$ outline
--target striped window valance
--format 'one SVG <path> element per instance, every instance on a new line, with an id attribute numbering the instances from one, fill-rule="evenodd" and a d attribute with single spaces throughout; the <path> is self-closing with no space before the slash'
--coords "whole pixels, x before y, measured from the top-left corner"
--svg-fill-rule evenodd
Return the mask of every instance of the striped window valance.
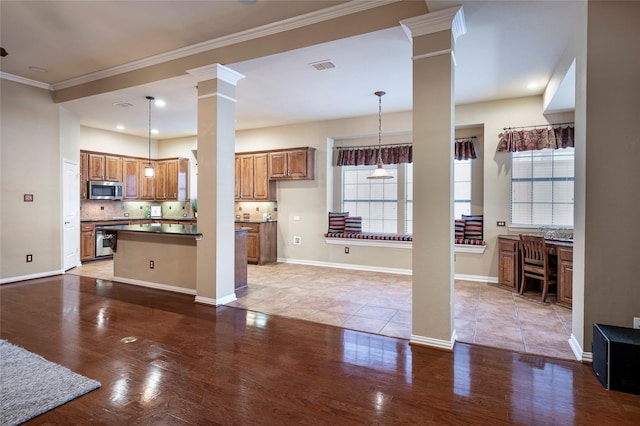
<path id="1" fill-rule="evenodd" d="M 378 146 L 364 146 L 360 147 L 338 147 L 338 152 L 336 166 L 352 166 L 373 165 L 377 165 L 378 153 L 379 149 Z M 383 163 L 387 164 L 412 163 L 412 144 L 398 144 L 396 145 L 383 145 L 380 149 Z"/>
<path id="2" fill-rule="evenodd" d="M 514 152 L 540 150 L 549 148 L 554 149 L 574 147 L 574 128 L 572 124 L 565 127 L 558 125 L 548 125 L 553 127 L 536 128 L 527 130 L 522 129 L 518 130 L 509 128 L 505 130 L 500 136 L 497 152 Z"/>
<path id="3" fill-rule="evenodd" d="M 455 160 L 467 160 L 476 158 L 476 154 L 475 150 L 474 141 L 476 137 L 457 139 L 455 141 Z"/>

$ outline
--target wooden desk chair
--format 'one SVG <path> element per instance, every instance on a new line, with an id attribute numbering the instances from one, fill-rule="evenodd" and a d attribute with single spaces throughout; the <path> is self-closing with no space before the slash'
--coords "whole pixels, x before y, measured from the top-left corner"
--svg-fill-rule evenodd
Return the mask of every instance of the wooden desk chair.
<path id="1" fill-rule="evenodd" d="M 541 281 L 542 297 L 542 302 L 545 303 L 550 285 L 557 285 L 557 268 L 550 264 L 549 254 L 547 248 L 544 237 L 520 234 L 520 241 L 522 276 L 520 294 L 525 294 L 526 288 L 527 278 L 533 278 Z"/>

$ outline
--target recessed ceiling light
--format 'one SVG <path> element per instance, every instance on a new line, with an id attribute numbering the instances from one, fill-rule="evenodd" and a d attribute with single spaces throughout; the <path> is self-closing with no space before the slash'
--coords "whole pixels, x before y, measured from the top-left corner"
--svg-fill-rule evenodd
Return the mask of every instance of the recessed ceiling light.
<path id="1" fill-rule="evenodd" d="M 134 105 L 128 102 L 122 101 L 117 101 L 112 104 L 113 106 L 126 107 L 130 107 Z"/>
<path id="2" fill-rule="evenodd" d="M 159 133 L 158 129 L 152 129 L 151 132 L 153 134 L 157 134 Z"/>
<path id="3" fill-rule="evenodd" d="M 30 66 L 29 69 L 34 72 L 43 73 L 49 72 L 48 71 L 48 70 L 43 68 L 34 66 Z"/>
<path id="4" fill-rule="evenodd" d="M 528 89 L 535 89 L 540 87 L 540 84 L 537 82 L 529 82 L 527 86 Z"/>
<path id="5" fill-rule="evenodd" d="M 154 104 L 159 107 L 162 107 L 166 106 L 166 102 L 164 100 L 158 99 L 156 100 L 155 100 Z"/>
<path id="6" fill-rule="evenodd" d="M 121 125 L 117 125 L 116 128 L 118 130 L 124 130 L 125 128 L 125 126 Z"/>

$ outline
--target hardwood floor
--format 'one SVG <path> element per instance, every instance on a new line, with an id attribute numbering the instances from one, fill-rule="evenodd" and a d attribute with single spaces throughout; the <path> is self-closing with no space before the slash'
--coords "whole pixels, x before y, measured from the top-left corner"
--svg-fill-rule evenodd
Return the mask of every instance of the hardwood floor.
<path id="1" fill-rule="evenodd" d="M 412 278 L 407 275 L 283 263 L 275 263 L 264 265 L 248 265 L 248 286 L 237 291 L 237 300 L 228 305 L 263 313 L 300 319 L 393 337 L 410 339 L 412 318 Z M 571 334 L 571 310 L 552 303 L 540 304 L 540 292 L 529 294 L 526 298 L 492 284 L 455 280 L 455 324 L 458 341 L 571 360 L 576 360 L 568 342 Z M 68 272 L 103 279 L 113 279 L 112 260 L 87 263 Z"/>
<path id="2" fill-rule="evenodd" d="M 226 306 L 216 308 L 193 303 L 193 297 L 69 274 L 0 286 L 0 337 L 102 383 L 101 388 L 37 417 L 27 424 L 275 424 L 537 424 L 571 424 L 634 425 L 640 424 L 640 396 L 605 390 L 595 378 L 590 365 L 459 343 L 452 353 L 409 344 L 406 340 L 354 331 L 329 325 L 259 313 Z M 127 344 L 120 340 L 131 335 L 138 339 Z"/>

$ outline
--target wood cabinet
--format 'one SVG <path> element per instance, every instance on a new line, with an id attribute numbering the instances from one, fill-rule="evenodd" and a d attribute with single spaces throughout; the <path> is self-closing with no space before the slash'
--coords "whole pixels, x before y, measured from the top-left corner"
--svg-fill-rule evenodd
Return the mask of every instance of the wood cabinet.
<path id="1" fill-rule="evenodd" d="M 85 201 L 88 197 L 88 154 L 85 152 L 81 152 L 80 155 L 80 199 Z"/>
<path id="2" fill-rule="evenodd" d="M 499 237 L 498 240 L 498 254 L 499 258 L 498 273 L 498 284 L 502 287 L 515 292 L 519 291 L 519 270 L 520 266 L 519 253 L 519 243 L 518 239 Z"/>
<path id="3" fill-rule="evenodd" d="M 568 308 L 572 308 L 573 276 L 573 252 L 572 247 L 557 247 L 558 263 L 558 288 L 557 303 Z"/>
<path id="4" fill-rule="evenodd" d="M 236 200 L 243 201 L 275 201 L 276 197 L 276 187 L 274 181 L 269 180 L 268 175 L 268 153 L 264 152 L 262 153 L 250 153 L 238 154 L 239 162 L 236 163 L 235 185 L 239 186 L 239 193 Z"/>
<path id="5" fill-rule="evenodd" d="M 123 199 L 128 200 L 135 200 L 140 198 L 140 161 L 132 158 L 123 158 Z"/>
<path id="6" fill-rule="evenodd" d="M 139 160 L 140 187 L 139 195 L 139 199 L 144 200 L 155 200 L 155 170 L 156 168 L 155 161 L 151 162 L 154 169 L 154 176 L 145 176 L 144 172 L 144 168 L 149 165 L 149 160 Z"/>
<path id="7" fill-rule="evenodd" d="M 251 228 L 247 232 L 247 259 L 248 263 L 256 264 L 263 265 L 261 264 L 276 262 L 277 258 L 277 222 L 263 222 L 259 223 L 245 222 L 236 222 L 236 226 Z"/>
<path id="8" fill-rule="evenodd" d="M 187 187 L 188 159 L 182 158 L 161 160 L 155 162 L 155 200 L 169 200 L 186 201 L 188 189 Z"/>
<path id="9" fill-rule="evenodd" d="M 95 228 L 93 223 L 81 223 L 81 239 L 80 243 L 81 251 L 81 261 L 91 260 L 95 258 Z"/>
<path id="10" fill-rule="evenodd" d="M 137 157 L 118 156 L 88 151 L 81 151 L 80 155 L 81 165 L 81 188 L 80 192 L 81 200 L 87 200 L 87 180 L 123 181 L 123 200 L 167 200 L 186 201 L 188 197 L 188 184 L 189 162 L 188 158 L 171 158 L 151 161 L 154 171 L 154 177 L 144 177 L 145 167 L 149 164 L 149 160 Z"/>
<path id="11" fill-rule="evenodd" d="M 304 148 L 298 148 L 287 150 L 279 150 L 269 151 L 269 179 L 286 180 L 286 179 L 297 180 L 306 179 L 310 180 L 315 178 L 315 148 L 306 147 Z"/>
<path id="12" fill-rule="evenodd" d="M 235 172 L 234 175 L 234 199 L 238 201 L 241 197 L 241 158 L 240 154 L 235 156 L 234 167 Z"/>
<path id="13" fill-rule="evenodd" d="M 514 291 L 520 291 L 521 270 L 519 246 L 519 235 L 504 235 L 498 237 L 498 282 L 501 287 Z M 571 242 L 552 240 L 547 240 L 546 243 L 549 250 L 550 256 L 554 256 L 558 261 L 551 264 L 557 264 L 557 304 L 568 308 L 572 308 L 573 276 L 573 246 Z"/>
<path id="14" fill-rule="evenodd" d="M 107 155 L 96 153 L 88 153 L 88 180 L 105 181 L 113 181 L 118 182 L 122 181 L 122 157 L 120 156 Z"/>

